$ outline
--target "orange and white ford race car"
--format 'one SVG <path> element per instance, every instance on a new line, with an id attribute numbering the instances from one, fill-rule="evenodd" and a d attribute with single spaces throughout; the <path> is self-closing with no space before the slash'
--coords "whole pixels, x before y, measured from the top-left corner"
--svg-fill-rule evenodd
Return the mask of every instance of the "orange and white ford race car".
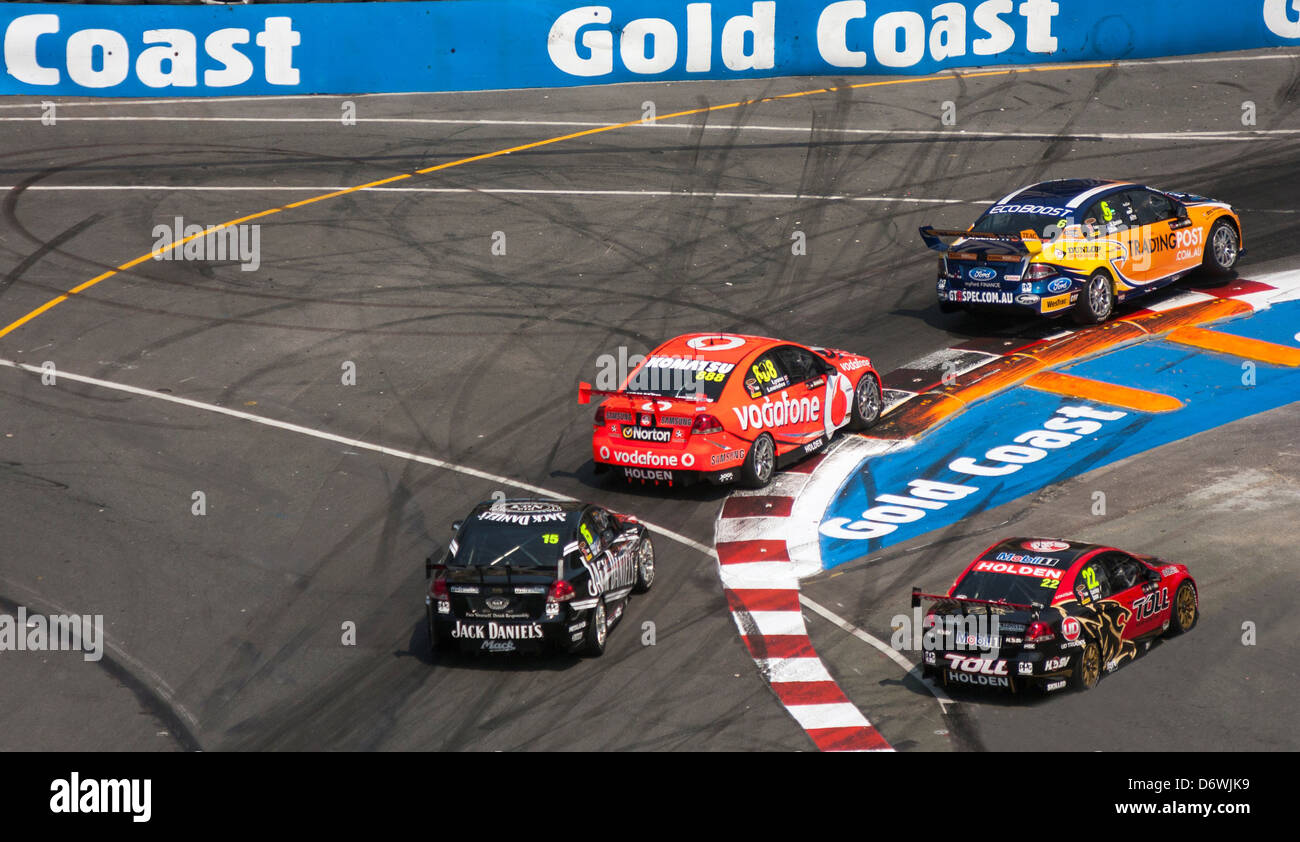
<path id="1" fill-rule="evenodd" d="M 882 410 L 881 382 L 868 357 L 761 337 L 729 334 L 691 334 L 672 339 L 654 350 L 632 371 L 619 390 L 599 390 L 586 383 L 579 384 L 579 403 L 589 403 L 592 395 L 608 396 L 596 410 L 593 429 L 593 458 L 598 472 L 615 469 L 628 480 L 682 484 L 703 479 L 716 484 L 737 482 L 752 489 L 767 486 L 775 470 L 826 447 L 838 429 L 864 430 L 877 420 Z"/>
<path id="2" fill-rule="evenodd" d="M 1068 179 L 1040 183 L 1011 193 L 987 209 L 968 231 L 940 230 L 928 226 L 919 229 L 926 246 L 943 254 L 938 266 L 937 291 L 941 309 L 1016 309 L 1055 318 L 1068 313 L 1080 324 L 1105 322 L 1118 304 L 1173 283 L 1201 266 L 1223 274 L 1232 270 L 1243 251 L 1241 221 L 1229 205 L 1194 194 L 1161 191 L 1128 182 L 1093 179 Z"/>

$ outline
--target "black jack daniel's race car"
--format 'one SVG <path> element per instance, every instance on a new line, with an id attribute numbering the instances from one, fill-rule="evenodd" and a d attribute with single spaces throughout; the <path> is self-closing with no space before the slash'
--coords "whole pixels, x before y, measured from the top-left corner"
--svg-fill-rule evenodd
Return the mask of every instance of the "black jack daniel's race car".
<path id="1" fill-rule="evenodd" d="M 531 499 L 479 503 L 467 517 L 453 525 L 454 536 L 444 554 L 426 560 L 426 578 L 430 579 L 426 600 L 429 635 L 435 651 L 502 653 L 554 650 L 603 654 L 609 632 L 623 615 L 630 594 L 647 591 L 655 581 L 654 550 L 648 530 L 634 518 L 584 503 Z"/>

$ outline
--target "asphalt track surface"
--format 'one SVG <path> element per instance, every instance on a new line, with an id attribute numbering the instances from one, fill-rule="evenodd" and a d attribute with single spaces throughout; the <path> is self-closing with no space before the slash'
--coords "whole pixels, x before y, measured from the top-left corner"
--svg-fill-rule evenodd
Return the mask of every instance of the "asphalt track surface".
<path id="1" fill-rule="evenodd" d="M 600 354 L 642 353 L 667 336 L 698 329 L 761 333 L 870 353 L 882 372 L 976 335 L 1038 330 L 1032 323 L 939 314 L 933 300 L 933 258 L 919 245 L 918 224 L 967 225 L 981 204 L 1043 177 L 1117 176 L 1221 198 L 1241 209 L 1249 251 L 1240 270 L 1290 265 L 1300 236 L 1300 57 L 1264 51 L 1248 56 L 933 78 L 922 81 L 793 79 L 445 95 L 355 97 L 358 125 L 340 124 L 342 97 L 194 102 L 60 104 L 56 125 L 41 125 L 37 102 L 0 101 L 0 325 L 8 325 L 76 286 L 151 250 L 159 223 L 219 223 L 348 187 L 599 126 L 692 109 L 697 113 L 494 156 L 261 217 L 258 271 L 230 262 L 148 260 L 50 308 L 0 338 L 0 358 L 160 392 L 440 460 L 433 465 L 89 383 L 0 369 L 0 608 L 105 614 L 112 650 L 97 666 L 70 654 L 3 653 L 17 680 L 0 684 L 0 747 L 103 749 L 569 749 L 808 750 L 812 745 L 757 674 L 727 612 L 711 557 L 661 534 L 656 589 L 632 603 L 603 658 L 430 660 L 423 625 L 423 560 L 473 502 L 529 484 L 627 511 L 698 544 L 708 544 L 724 490 L 631 488 L 596 480 L 590 466 L 590 408 L 575 405 L 576 381 L 595 377 Z M 1195 521 L 1196 466 L 1212 461 L 1263 472 L 1263 493 L 1295 484 L 1295 404 L 1104 470 L 1141 499 L 1087 536 L 1175 556 L 1228 593 L 1197 631 L 1103 681 L 1091 694 L 1017 707 L 971 694 L 946 714 L 875 651 L 812 616 L 813 639 L 844 687 L 899 749 L 1294 748 L 1294 715 L 1277 683 L 1294 682 L 1295 656 L 1275 647 L 1283 672 L 1268 678 L 1264 645 L 1248 651 L 1226 636 L 1247 619 L 1279 628 L 1294 596 L 1294 572 L 1279 562 L 1272 576 L 1236 574 L 1288 546 L 1283 527 L 1258 510 L 1212 520 L 1212 541 L 1146 535 Z M 1056 497 L 1091 489 L 1088 476 L 963 526 L 938 547 L 848 567 L 807 586 L 818 601 L 883 634 L 911 584 L 945 584 L 996 522 L 1066 533 Z M 1165 456 L 1187 464 L 1181 489 L 1154 489 Z M 1172 699 L 1195 712 L 1200 729 L 1161 713 Z M 711 110 L 703 108 L 830 87 L 838 90 Z M 944 101 L 956 103 L 957 126 L 939 124 Z M 1242 127 L 1243 101 L 1255 102 L 1258 125 Z M 341 645 L 342 623 L 356 623 L 357 646 Z M 793 232 L 806 232 L 807 255 L 791 254 Z M 194 491 L 206 494 L 206 515 L 191 514 Z M 642 645 L 643 623 L 654 623 L 656 645 Z M 1192 681 L 1214 658 L 1230 665 Z M 350 360 L 357 384 L 340 382 Z"/>

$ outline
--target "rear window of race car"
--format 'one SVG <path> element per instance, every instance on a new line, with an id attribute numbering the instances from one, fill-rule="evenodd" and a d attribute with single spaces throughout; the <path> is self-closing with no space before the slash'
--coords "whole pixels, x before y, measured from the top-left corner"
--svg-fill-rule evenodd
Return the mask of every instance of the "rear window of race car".
<path id="1" fill-rule="evenodd" d="M 1025 230 L 1032 230 L 1046 238 L 1054 237 L 1068 220 L 1068 209 L 1028 204 L 1006 204 L 993 206 L 980 217 L 969 230 L 976 232 L 1006 234 L 1018 234 Z"/>
<path id="2" fill-rule="evenodd" d="M 1004 562 L 993 560 L 981 560 L 954 587 L 952 594 L 957 597 L 1025 604 L 1037 603 L 1047 605 L 1054 599 L 1062 576 L 1062 570 L 1052 567 Z"/>
<path id="3" fill-rule="evenodd" d="M 694 400 L 704 398 L 710 401 L 718 401 L 735 364 L 713 360 L 662 355 L 651 355 L 630 376 L 625 389 L 632 392 L 655 395 L 667 398 Z"/>
<path id="4" fill-rule="evenodd" d="M 573 534 L 578 513 L 558 511 L 521 514 L 486 509 L 466 521 L 453 545 L 450 567 L 555 567 Z"/>

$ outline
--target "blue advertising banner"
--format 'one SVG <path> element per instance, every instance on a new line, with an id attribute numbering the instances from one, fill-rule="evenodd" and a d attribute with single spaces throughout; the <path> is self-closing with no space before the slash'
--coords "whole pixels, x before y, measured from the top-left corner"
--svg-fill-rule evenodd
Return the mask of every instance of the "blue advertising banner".
<path id="1" fill-rule="evenodd" d="M 1260 48 L 1300 44 L 1300 0 L 948 0 L 711 0 L 621 0 L 603 5 L 579 5 L 569 0 L 447 0 L 435 2 L 220 5 L 86 5 L 7 3 L 0 6 L 4 69 L 0 94 L 133 96 L 224 95 L 452 91 L 564 86 L 631 81 L 746 78 L 797 75 L 922 74 L 955 67 L 1107 60 Z"/>

